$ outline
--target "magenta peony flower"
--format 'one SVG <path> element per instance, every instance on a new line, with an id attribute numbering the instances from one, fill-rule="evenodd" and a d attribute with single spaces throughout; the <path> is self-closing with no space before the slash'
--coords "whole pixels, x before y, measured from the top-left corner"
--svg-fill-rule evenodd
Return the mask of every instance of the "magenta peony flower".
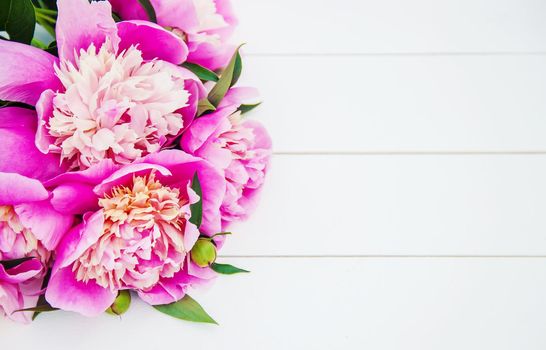
<path id="1" fill-rule="evenodd" d="M 223 171 L 227 182 L 225 197 L 221 207 L 222 220 L 227 224 L 232 221 L 247 218 L 256 206 L 259 193 L 262 187 L 270 159 L 271 153 L 271 140 L 265 128 L 256 121 L 248 120 L 243 120 L 241 113 L 237 109 L 243 101 L 255 95 L 254 89 L 246 88 L 232 88 L 226 95 L 214 113 L 208 114 L 196 119 L 190 127 L 183 135 L 181 141 L 181 146 L 184 151 L 207 160 Z"/>
<path id="2" fill-rule="evenodd" d="M 42 50 L 30 46 L 4 40 L 0 41 L 0 99 L 27 103 L 36 106 L 40 123 L 36 138 L 36 144 L 43 153 L 59 154 L 62 161 L 72 169 L 78 168 L 85 169 L 105 159 L 112 159 L 115 163 L 127 164 L 140 157 L 157 152 L 176 138 L 192 122 L 200 95 L 205 93 L 203 86 L 191 72 L 178 66 L 186 59 L 188 52 L 187 46 L 180 37 L 152 23 L 141 21 L 128 21 L 115 23 L 111 15 L 111 5 L 107 2 L 94 2 L 90 4 L 87 0 L 58 0 L 59 11 L 56 31 L 59 59 Z"/>
<path id="3" fill-rule="evenodd" d="M 221 225 L 218 213 L 225 191 L 225 180 L 219 171 L 205 161 L 178 150 L 167 150 L 144 157 L 129 165 L 116 165 L 108 159 L 83 171 L 62 174 L 46 183 L 52 190 L 54 199 L 53 204 L 58 211 L 69 213 L 84 213 L 83 222 L 69 232 L 59 245 L 56 260 L 45 297 L 52 306 L 81 313 L 88 316 L 98 315 L 107 309 L 115 299 L 119 290 L 136 290 L 142 299 L 153 305 L 170 303 L 182 299 L 188 286 L 204 282 L 216 274 L 208 268 L 200 268 L 191 261 L 189 253 L 201 233 L 211 235 L 220 231 Z M 191 216 L 190 205 L 199 201 L 199 197 L 191 188 L 192 179 L 196 173 L 199 177 L 202 189 L 203 216 L 200 230 L 190 220 Z"/>
<path id="4" fill-rule="evenodd" d="M 16 321 L 29 322 L 32 312 L 13 312 L 21 309 L 35 306 L 40 292 L 47 267 L 51 265 L 53 252 L 62 237 L 71 227 L 73 220 L 71 215 L 58 213 L 51 204 L 51 195 L 39 180 L 46 180 L 61 173 L 63 169 L 59 167 L 59 156 L 45 155 L 38 151 L 34 144 L 34 136 L 36 129 L 36 112 L 27 109 L 11 107 L 0 109 L 0 261 L 8 262 L 24 258 L 34 258 L 6 269 L 0 262 L 0 313 Z"/>
<path id="5" fill-rule="evenodd" d="M 235 48 L 233 45 L 229 45 L 225 42 L 231 35 L 237 23 L 229 0 L 150 0 L 155 10 L 158 24 L 171 29 L 185 40 L 189 51 L 187 61 L 199 64 L 213 70 L 224 67 L 228 62 Z M 148 15 L 138 0 L 109 0 L 113 7 L 114 11 L 126 20 L 148 20 Z"/>

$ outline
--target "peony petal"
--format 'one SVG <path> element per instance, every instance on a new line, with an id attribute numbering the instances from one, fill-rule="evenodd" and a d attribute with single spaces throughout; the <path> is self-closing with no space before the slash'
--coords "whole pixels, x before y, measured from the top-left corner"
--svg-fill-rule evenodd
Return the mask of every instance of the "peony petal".
<path id="1" fill-rule="evenodd" d="M 188 44 L 189 52 L 187 61 L 198 64 L 211 70 L 216 70 L 225 67 L 229 62 L 236 48 L 236 45 L 218 45 L 206 42 L 193 41 Z"/>
<path id="2" fill-rule="evenodd" d="M 45 90 L 42 94 L 37 102 L 36 107 L 36 111 L 38 118 L 38 123 L 36 132 L 35 141 L 36 146 L 42 153 L 47 154 L 51 150 L 55 148 L 53 144 L 55 139 L 49 135 L 46 125 L 53 114 L 53 99 L 55 96 L 55 92 L 52 90 Z"/>
<path id="3" fill-rule="evenodd" d="M 228 90 L 218 107 L 221 108 L 229 106 L 234 106 L 237 108 L 242 104 L 249 104 L 256 103 L 259 96 L 259 92 L 256 88 L 248 87 L 236 87 Z"/>
<path id="4" fill-rule="evenodd" d="M 62 87 L 54 72 L 54 65 L 58 63 L 58 59 L 45 51 L 31 46 L 4 40 L 0 40 L 0 100 L 6 100 L 10 101 L 21 102 L 32 105 L 36 104 L 42 92 L 48 89 L 58 90 Z"/>
<path id="5" fill-rule="evenodd" d="M 116 52 L 120 40 L 117 34 L 117 28 L 111 14 L 111 6 L 107 1 L 93 2 L 90 3 L 86 0 L 58 0 L 58 16 L 56 26 L 56 37 L 59 54 L 61 61 L 70 61 L 74 62 L 75 54 L 78 55 L 81 49 L 87 49 L 92 43 L 98 50 L 107 40 L 112 51 Z"/>
<path id="6" fill-rule="evenodd" d="M 30 259 L 20 264 L 13 268 L 6 270 L 3 265 L 0 264 L 0 281 L 14 284 L 21 283 L 30 279 L 37 276 L 43 270 L 43 266 L 38 259 Z"/>
<path id="7" fill-rule="evenodd" d="M 183 238 L 184 240 L 184 247 L 186 251 L 190 251 L 198 239 L 200 235 L 200 232 L 198 228 L 193 224 L 187 221 L 186 225 Z"/>
<path id="8" fill-rule="evenodd" d="M 102 209 L 94 213 L 87 213 L 83 218 L 83 222 L 69 231 L 62 239 L 57 248 L 57 257 L 53 269 L 54 272 L 71 264 L 87 250 L 91 246 L 98 240 L 103 233 L 104 227 L 104 215 Z"/>
<path id="9" fill-rule="evenodd" d="M 22 223 L 26 228 L 30 229 L 36 238 L 40 240 L 47 250 L 54 250 L 61 239 L 70 228 L 73 222 L 73 217 L 70 215 L 64 215 L 56 211 L 52 206 L 49 201 L 42 201 L 40 202 L 25 203 L 14 206 L 14 209 Z"/>
<path id="10" fill-rule="evenodd" d="M 61 213 L 70 214 L 82 214 L 88 211 L 93 211 L 98 209 L 98 199 L 96 195 L 93 191 L 93 186 L 88 184 L 78 183 L 70 183 L 66 184 L 63 184 L 52 190 L 53 196 L 50 201 L 54 208 Z"/>
<path id="11" fill-rule="evenodd" d="M 33 179 L 14 173 L 0 173 L 0 205 L 16 205 L 21 203 L 39 201 L 45 200 L 49 197 L 49 193 L 38 180 Z"/>
<path id="12" fill-rule="evenodd" d="M 188 31 L 198 26 L 199 22 L 195 12 L 195 8 L 192 0 L 151 0 L 151 4 L 153 5 L 159 25 L 164 26 L 168 26 L 181 29 L 184 31 Z M 114 11 L 120 15 L 122 19 L 129 20 L 137 19 L 140 20 L 149 20 L 148 16 L 138 0 L 110 0 Z"/>
<path id="13" fill-rule="evenodd" d="M 236 107 L 217 109 L 215 112 L 205 115 L 195 120 L 182 136 L 180 143 L 183 150 L 192 154 L 196 153 L 199 148 L 212 137 L 214 140 L 221 132 L 229 130 L 231 126 L 227 117 L 236 111 Z"/>
<path id="14" fill-rule="evenodd" d="M 175 302 L 183 298 L 188 287 L 190 286 L 194 279 L 186 273 L 185 268 L 178 272 L 171 278 L 162 278 L 160 282 L 151 289 L 147 291 L 138 291 L 138 296 L 150 305 L 160 305 Z M 184 261 L 186 263 L 191 260 L 188 259 Z"/>
<path id="15" fill-rule="evenodd" d="M 53 272 L 51 276 L 45 296 L 47 301 L 54 307 L 69 311 L 77 312 L 85 316 L 92 317 L 97 316 L 104 312 L 115 300 L 117 293 L 98 285 L 92 280 L 85 282 L 77 281 L 71 269 L 71 265 Z"/>
<path id="16" fill-rule="evenodd" d="M 114 164 L 112 160 L 106 159 L 85 170 L 64 173 L 50 180 L 45 183 L 46 187 L 58 186 L 62 184 L 75 183 L 82 183 L 95 185 L 119 169 L 122 166 Z"/>
<path id="17" fill-rule="evenodd" d="M 154 23 L 138 20 L 124 21 L 117 24 L 118 31 L 120 39 L 119 50 L 124 50 L 128 48 L 132 45 L 137 46 L 142 53 L 144 59 L 148 60 L 159 59 L 175 64 L 179 64 L 185 61 L 188 54 L 188 49 L 182 38 Z"/>
<path id="18" fill-rule="evenodd" d="M 18 173 L 25 176 L 35 178 L 41 180 L 47 180 L 63 172 L 65 168 L 60 166 L 60 158 L 56 155 L 45 155 L 36 148 L 34 140 L 36 129 L 36 115 L 34 111 L 27 109 L 15 107 L 9 107 L 0 109 L 0 171 Z"/>
<path id="19" fill-rule="evenodd" d="M 172 303 L 177 301 L 183 298 L 185 294 L 187 287 L 184 285 L 180 285 L 173 283 L 169 283 L 168 279 L 164 279 L 147 291 L 138 290 L 138 294 L 142 300 L 151 305 L 162 305 Z"/>
<path id="20" fill-rule="evenodd" d="M 101 196 L 109 192 L 114 186 L 118 186 L 125 183 L 133 178 L 136 174 L 140 175 L 143 173 L 148 173 L 152 170 L 156 170 L 160 174 L 164 176 L 168 176 L 172 175 L 170 171 L 166 168 L 159 165 L 153 164 L 142 164 L 144 163 L 137 164 L 133 163 L 125 166 L 115 172 L 95 187 L 94 191 L 97 196 Z"/>
<path id="21" fill-rule="evenodd" d="M 191 180 L 197 171 L 201 183 L 203 196 L 203 221 L 200 230 L 206 234 L 212 234 L 220 232 L 221 226 L 219 212 L 219 208 L 224 196 L 226 185 L 224 177 L 214 166 L 200 158 L 198 158 L 179 150 L 166 150 L 161 152 L 149 155 L 137 161 L 160 165 L 168 169 L 172 172 L 172 176 L 164 180 L 164 184 L 167 185 L 174 182 L 183 187 Z"/>
<path id="22" fill-rule="evenodd" d="M 255 144 L 254 149 L 262 149 L 271 151 L 272 146 L 272 142 L 271 138 L 269 134 L 263 125 L 257 121 L 252 120 L 248 120 L 244 121 L 243 125 L 252 129 L 255 136 Z"/>
<path id="23" fill-rule="evenodd" d="M 41 263 L 36 258 L 23 263 L 12 269 L 6 271 L 0 265 L 0 313 L 5 312 L 7 317 L 13 321 L 23 323 L 31 323 L 33 312 L 17 312 L 17 310 L 28 308 L 36 306 L 39 296 L 43 281 L 43 268 Z"/>

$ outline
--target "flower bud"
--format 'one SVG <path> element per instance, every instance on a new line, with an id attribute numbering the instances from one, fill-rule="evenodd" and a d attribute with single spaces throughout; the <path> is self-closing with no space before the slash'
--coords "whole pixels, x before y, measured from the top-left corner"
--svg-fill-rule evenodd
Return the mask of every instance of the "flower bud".
<path id="1" fill-rule="evenodd" d="M 216 248 L 210 239 L 206 238 L 202 238 L 197 240 L 191 251 L 191 259 L 200 267 L 206 267 L 215 261 L 216 257 Z"/>
<path id="2" fill-rule="evenodd" d="M 106 311 L 108 314 L 115 315 L 121 315 L 125 313 L 129 308 L 131 301 L 131 295 L 129 291 L 127 290 L 120 290 L 114 302 Z"/>

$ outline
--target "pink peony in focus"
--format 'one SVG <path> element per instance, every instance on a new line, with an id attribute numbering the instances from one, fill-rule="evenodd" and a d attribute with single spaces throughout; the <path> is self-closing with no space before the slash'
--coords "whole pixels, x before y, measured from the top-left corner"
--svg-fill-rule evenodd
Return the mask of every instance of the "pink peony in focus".
<path id="1" fill-rule="evenodd" d="M 47 191 L 41 182 L 61 173 L 63 169 L 59 167 L 59 158 L 52 155 L 45 155 L 38 151 L 34 144 L 34 136 L 36 129 L 36 115 L 34 111 L 22 108 L 10 107 L 0 109 L 0 260 L 6 264 L 13 260 L 25 258 L 33 258 L 18 265 L 7 268 L 0 262 L 0 313 L 15 321 L 27 323 L 30 319 L 32 312 L 14 312 L 14 311 L 35 306 L 40 292 L 47 267 L 51 264 L 54 250 L 62 237 L 71 227 L 73 220 L 72 215 L 58 213 L 51 204 L 51 193 Z"/>
<path id="2" fill-rule="evenodd" d="M 186 59 L 188 52 L 187 46 L 180 37 L 152 23 L 141 21 L 127 21 L 115 23 L 111 16 L 111 5 L 107 2 L 89 2 L 85 0 L 59 0 L 56 30 L 59 59 L 42 50 L 30 46 L 4 40 L 0 41 L 0 99 L 35 105 L 40 119 L 36 137 L 36 146 L 44 153 L 58 154 L 70 169 L 84 169 L 105 159 L 112 159 L 115 163 L 127 164 L 142 156 L 156 152 L 173 141 L 191 122 L 194 117 L 200 95 L 205 93 L 203 86 L 192 73 L 178 65 Z"/>
<path id="3" fill-rule="evenodd" d="M 190 127 L 183 135 L 181 141 L 181 148 L 185 151 L 207 160 L 223 171 L 227 182 L 225 197 L 221 207 L 222 220 L 226 223 L 237 220 L 246 219 L 254 209 L 267 172 L 271 154 L 271 140 L 265 128 L 256 121 L 244 120 L 242 114 L 236 110 L 244 99 L 252 98 L 255 94 L 254 89 L 244 88 L 232 88 L 226 95 L 216 111 L 196 119 Z"/>
<path id="4" fill-rule="evenodd" d="M 57 257 L 45 297 L 52 306 L 81 313 L 88 316 L 98 315 L 111 305 L 120 290 L 136 290 L 141 298 L 152 305 L 170 303 L 181 299 L 189 285 L 201 283 L 215 276 L 214 272 L 208 268 L 199 268 L 190 259 L 189 252 L 199 237 L 200 233 L 211 235 L 220 231 L 221 225 L 218 213 L 225 190 L 225 181 L 219 171 L 203 160 L 177 150 L 167 150 L 144 157 L 129 165 L 114 165 L 109 159 L 84 171 L 62 174 L 47 183 L 56 199 L 53 204 L 57 210 L 68 213 L 76 212 L 85 213 L 83 222 L 65 236 L 57 251 Z M 198 175 L 202 187 L 203 219 L 200 230 L 190 220 L 191 216 L 190 205 L 198 201 L 199 197 L 190 187 L 194 174 Z M 66 206 L 77 198 L 81 201 L 75 206 Z"/>
<path id="5" fill-rule="evenodd" d="M 188 61 L 199 64 L 212 70 L 224 67 L 228 62 L 235 47 L 226 43 L 238 23 L 231 9 L 230 0 L 150 0 L 155 10 L 158 24 L 170 29 L 184 39 L 188 47 Z M 148 20 L 148 15 L 138 0 L 109 0 L 115 12 L 125 20 Z"/>

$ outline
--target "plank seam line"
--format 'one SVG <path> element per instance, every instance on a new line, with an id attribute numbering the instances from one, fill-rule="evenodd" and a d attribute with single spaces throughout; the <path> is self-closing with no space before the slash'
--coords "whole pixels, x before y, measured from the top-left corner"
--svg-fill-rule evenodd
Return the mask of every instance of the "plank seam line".
<path id="1" fill-rule="evenodd" d="M 386 52 L 364 53 L 350 52 L 330 53 L 326 52 L 294 53 L 269 53 L 265 52 L 261 53 L 255 52 L 251 52 L 245 53 L 245 56 L 250 57 L 284 57 L 288 58 L 301 57 L 426 57 L 424 56 L 435 57 L 462 56 L 542 56 L 546 55 L 546 51 L 514 52 L 506 51 L 504 52 L 501 51 L 497 52 Z"/>

